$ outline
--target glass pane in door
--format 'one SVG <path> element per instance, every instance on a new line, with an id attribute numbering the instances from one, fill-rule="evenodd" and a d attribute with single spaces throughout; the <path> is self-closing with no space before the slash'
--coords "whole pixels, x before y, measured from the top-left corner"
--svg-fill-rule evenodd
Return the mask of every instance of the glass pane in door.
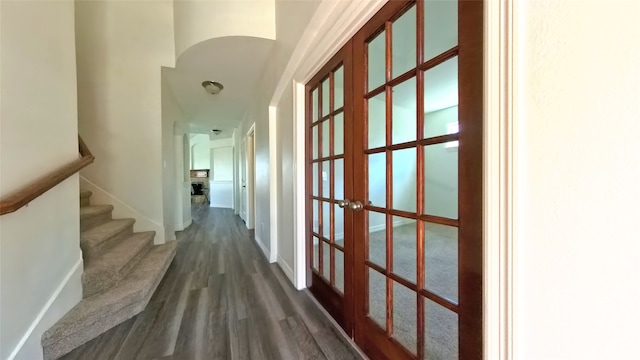
<path id="1" fill-rule="evenodd" d="M 426 298 L 423 298 L 424 310 L 424 349 L 425 359 L 430 360 L 455 360 L 459 359 L 458 348 L 458 314 Z"/>
<path id="2" fill-rule="evenodd" d="M 392 92 L 392 144 L 397 144 L 417 140 L 417 131 L 416 127 L 417 121 L 417 105 L 416 82 L 416 78 L 414 77 L 393 87 Z"/>
<path id="3" fill-rule="evenodd" d="M 386 314 L 387 310 L 386 303 L 386 277 L 378 272 L 368 267 L 368 280 L 369 278 L 368 287 L 369 291 L 368 295 L 369 299 L 368 304 L 368 316 L 383 329 L 386 329 Z"/>
<path id="4" fill-rule="evenodd" d="M 444 1 L 424 1 L 424 49 L 425 53 L 424 60 L 429 60 L 446 51 L 452 48 L 458 44 L 458 2 L 455 0 L 448 0 Z"/>
<path id="5" fill-rule="evenodd" d="M 368 71 L 368 89 L 371 90 L 381 85 L 385 82 L 385 55 L 386 51 L 385 47 L 386 42 L 385 40 L 386 32 L 384 31 L 379 34 L 371 41 L 367 44 L 368 57 L 367 55 Z"/>
<path id="6" fill-rule="evenodd" d="M 392 51 L 393 57 L 392 59 L 393 77 L 399 76 L 407 71 L 416 67 L 416 6 L 414 5 L 396 20 L 392 24 Z"/>
<path id="7" fill-rule="evenodd" d="M 410 212 L 416 212 L 417 174 L 417 167 L 416 148 L 412 147 L 407 149 L 397 150 L 392 152 L 392 156 L 393 204 L 393 209 Z"/>
<path id="8" fill-rule="evenodd" d="M 394 281 L 393 284 L 393 337 L 397 340 L 407 349 L 415 355 L 417 352 L 417 336 L 418 338 L 417 323 L 418 316 L 417 307 L 418 296 L 416 292 L 406 287 L 399 283 Z"/>
<path id="9" fill-rule="evenodd" d="M 424 222 L 424 235 L 425 289 L 454 303 L 458 303 L 458 228 L 434 223 Z"/>
<path id="10" fill-rule="evenodd" d="M 392 240 L 393 258 L 393 273 L 398 275 L 415 284 L 417 281 L 417 243 L 416 220 L 408 218 L 393 216 Z"/>
<path id="11" fill-rule="evenodd" d="M 424 137 L 429 138 L 458 132 L 457 126 L 453 129 L 450 124 L 458 122 L 458 58 L 454 57 L 428 70 L 424 74 Z"/>

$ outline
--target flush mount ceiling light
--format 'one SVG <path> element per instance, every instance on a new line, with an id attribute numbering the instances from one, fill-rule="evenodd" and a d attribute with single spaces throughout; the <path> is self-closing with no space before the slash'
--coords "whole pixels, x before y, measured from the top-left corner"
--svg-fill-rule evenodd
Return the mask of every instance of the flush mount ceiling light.
<path id="1" fill-rule="evenodd" d="M 223 131 L 218 129 L 214 129 L 211 131 L 215 134 L 213 135 L 218 135 Z"/>
<path id="2" fill-rule="evenodd" d="M 203 88 L 209 93 L 213 95 L 220 93 L 223 89 L 224 87 L 221 83 L 210 81 L 203 81 L 202 84 Z"/>

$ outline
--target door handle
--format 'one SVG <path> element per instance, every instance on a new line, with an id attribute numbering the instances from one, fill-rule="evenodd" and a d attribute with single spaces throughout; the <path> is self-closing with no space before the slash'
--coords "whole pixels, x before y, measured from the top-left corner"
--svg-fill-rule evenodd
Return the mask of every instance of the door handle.
<path id="1" fill-rule="evenodd" d="M 363 208 L 363 204 L 359 201 L 354 201 L 349 203 L 349 208 L 353 211 L 361 211 Z"/>
<path id="2" fill-rule="evenodd" d="M 344 208 L 349 206 L 350 205 L 350 201 L 347 199 L 343 199 L 345 200 L 339 200 L 337 203 L 340 208 Z"/>

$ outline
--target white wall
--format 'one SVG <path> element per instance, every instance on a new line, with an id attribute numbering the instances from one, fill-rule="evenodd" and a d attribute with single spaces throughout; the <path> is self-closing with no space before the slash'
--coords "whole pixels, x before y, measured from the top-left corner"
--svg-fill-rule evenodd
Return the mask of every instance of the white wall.
<path id="1" fill-rule="evenodd" d="M 210 145 L 211 141 L 209 135 L 205 134 L 193 134 L 190 142 L 191 150 L 191 169 L 194 170 L 210 169 Z"/>
<path id="2" fill-rule="evenodd" d="M 234 172 L 234 154 L 235 150 L 233 137 L 224 139 L 212 140 L 210 144 L 211 150 L 210 201 L 210 207 L 234 208 L 234 196 L 234 183 L 235 179 Z"/>
<path id="3" fill-rule="evenodd" d="M 174 143 L 174 132 L 175 124 L 183 121 L 184 117 L 166 78 L 166 73 L 174 69 L 163 67 L 162 70 L 161 88 L 162 96 L 162 156 L 163 212 L 163 216 L 166 240 L 175 240 L 175 230 L 183 228 L 183 222 L 176 220 L 176 212 L 182 212 L 181 200 L 177 196 L 176 192 L 183 193 L 177 186 L 182 186 L 182 178 L 176 175 L 177 169 L 177 160 L 176 147 Z M 179 147 L 183 143 L 179 141 Z M 182 165 L 182 159 L 178 162 Z"/>
<path id="4" fill-rule="evenodd" d="M 190 225 L 192 221 L 191 206 L 191 187 L 189 167 L 190 157 L 189 152 L 190 148 L 189 143 L 189 134 L 185 133 L 183 127 L 184 123 L 174 123 L 174 150 L 176 163 L 175 168 L 176 189 L 175 190 L 175 218 L 176 230 L 181 231 Z"/>
<path id="5" fill-rule="evenodd" d="M 159 224 L 161 229 L 156 236 L 156 242 L 164 243 L 163 186 L 163 171 L 161 66 L 174 66 L 173 15 L 173 4 L 167 1 L 140 2 L 128 1 L 76 1 L 76 35 L 78 74 L 78 104 L 80 133 L 96 155 L 96 163 L 82 172 L 86 178 L 113 196 L 132 207 L 153 223 Z"/>
<path id="6" fill-rule="evenodd" d="M 640 359 L 640 350 L 637 345 L 637 325 L 640 321 L 640 244 L 637 227 L 640 209 L 640 86 L 640 27 L 637 20 L 640 15 L 640 3 L 636 1 L 599 2 L 551 1 L 520 2 L 518 89 L 517 146 L 517 250 L 515 262 L 516 293 L 514 353 L 516 359 Z"/>
<path id="7" fill-rule="evenodd" d="M 234 178 L 233 169 L 233 156 L 234 150 L 233 146 L 226 146 L 232 143 L 232 139 L 226 139 L 224 140 L 212 141 L 211 158 L 211 165 L 212 167 L 210 181 L 210 207 L 233 208 L 233 182 Z M 215 144 L 221 142 L 223 144 Z"/>
<path id="8" fill-rule="evenodd" d="M 232 36 L 246 36 L 275 39 L 275 11 L 274 0 L 245 0 L 241 1 L 225 0 L 210 1 L 190 0 L 174 0 L 175 39 L 176 59 L 186 50 L 197 43 L 213 38 Z"/>
<path id="9" fill-rule="evenodd" d="M 270 251 L 270 220 L 269 147 L 269 107 L 277 82 L 282 74 L 299 39 L 320 2 L 307 0 L 301 1 L 276 0 L 275 4 L 276 22 L 276 45 L 273 56 L 265 66 L 264 75 L 256 88 L 254 99 L 245 114 L 239 129 L 241 136 L 245 136 L 251 124 L 255 122 L 256 146 L 256 173 L 255 177 L 256 205 L 256 213 L 255 232 L 256 236 L 264 245 L 267 251 Z M 290 110 L 281 110 L 294 107 L 290 97 L 288 103 L 282 102 L 278 103 L 278 125 L 293 127 L 293 119 Z M 286 203 L 287 199 L 278 198 L 278 218 L 293 218 L 294 203 Z M 280 152 L 290 155 L 280 163 L 278 171 L 282 173 L 282 169 L 293 165 L 284 161 L 290 161 L 293 148 L 285 144 Z M 287 234 L 280 233 L 283 242 L 278 245 L 279 251 L 286 252 L 293 248 L 293 238 L 286 238 Z M 282 259 L 289 266 L 293 267 L 293 257 Z M 280 182 L 285 176 L 279 176 Z M 282 184 L 278 183 L 278 188 L 282 188 Z"/>
<path id="10" fill-rule="evenodd" d="M 37 2 L 17 2 L 1 1 L 0 6 L 0 69 L 2 102 L 0 108 L 0 198 L 5 197 L 28 183 L 77 159 L 77 108 L 73 1 Z M 15 213 L 0 216 L 0 359 L 42 359 L 41 335 L 82 298 L 82 260 L 79 245 L 79 193 L 78 176 L 74 175 Z"/>

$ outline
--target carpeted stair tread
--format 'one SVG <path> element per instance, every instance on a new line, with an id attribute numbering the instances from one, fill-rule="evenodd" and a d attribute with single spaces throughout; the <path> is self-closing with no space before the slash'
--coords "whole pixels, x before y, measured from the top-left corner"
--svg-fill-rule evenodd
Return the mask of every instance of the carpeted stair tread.
<path id="1" fill-rule="evenodd" d="M 119 282 L 153 246 L 153 240 L 156 232 L 151 231 L 147 232 L 135 233 L 112 247 L 96 258 L 90 259 L 85 263 L 85 268 L 82 275 L 83 289 L 83 293 L 85 297 L 93 295 L 103 291 Z"/>
<path id="2" fill-rule="evenodd" d="M 81 220 L 111 212 L 113 210 L 113 206 L 111 205 L 92 205 L 90 206 L 82 206 L 80 209 L 80 218 Z"/>
<path id="3" fill-rule="evenodd" d="M 172 241 L 162 245 L 154 246 L 140 261 L 131 272 L 121 283 L 105 292 L 84 299 L 70 311 L 52 327 L 43 334 L 42 343 L 44 350 L 44 358 L 48 360 L 55 359 L 94 338 L 120 323 L 134 316 L 144 309 L 175 255 L 176 247 L 176 242 Z"/>
<path id="4" fill-rule="evenodd" d="M 113 236 L 114 236 L 130 227 L 135 223 L 135 219 L 117 219 L 108 221 L 92 228 L 81 232 L 80 237 L 81 248 L 84 250 L 98 245 Z"/>
<path id="5" fill-rule="evenodd" d="M 90 199 L 92 195 L 92 192 L 87 190 L 80 192 L 80 206 L 86 206 L 90 205 Z"/>

